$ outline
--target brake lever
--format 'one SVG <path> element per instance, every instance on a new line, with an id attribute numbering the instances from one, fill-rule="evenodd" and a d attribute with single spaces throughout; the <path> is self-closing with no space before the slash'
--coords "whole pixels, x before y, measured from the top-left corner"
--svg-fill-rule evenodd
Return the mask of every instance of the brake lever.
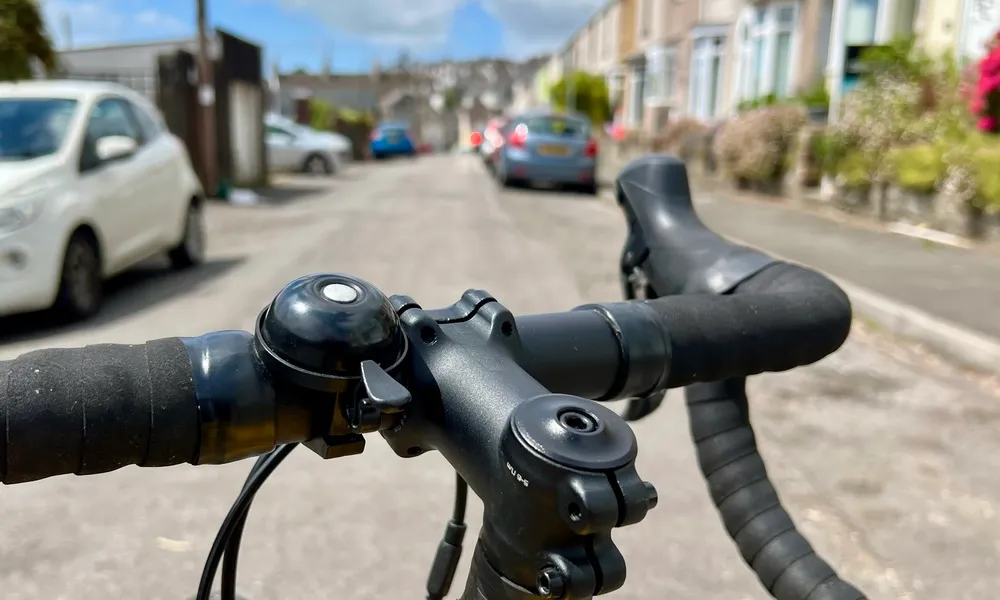
<path id="1" fill-rule="evenodd" d="M 648 250 L 640 236 L 630 230 L 620 261 L 620 282 L 624 300 L 651 299 L 656 297 L 645 274 L 641 269 L 641 265 L 648 255 Z M 625 421 L 634 422 L 648 416 L 661 406 L 666 394 L 665 390 L 645 397 L 628 400 L 625 408 L 621 415 Z"/>

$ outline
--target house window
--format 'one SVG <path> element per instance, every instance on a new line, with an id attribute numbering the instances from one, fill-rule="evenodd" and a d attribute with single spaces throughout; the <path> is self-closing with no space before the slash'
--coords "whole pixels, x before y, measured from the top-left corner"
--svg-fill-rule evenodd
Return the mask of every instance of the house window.
<path id="1" fill-rule="evenodd" d="M 613 109 L 618 107 L 621 101 L 623 89 L 623 77 L 621 73 L 612 73 L 606 77 L 606 81 L 610 103 Z"/>
<path id="2" fill-rule="evenodd" d="M 845 22 L 844 36 L 846 45 L 863 45 L 872 44 L 875 39 L 877 16 L 879 5 L 879 0 L 849 0 Z"/>
<path id="3" fill-rule="evenodd" d="M 647 59 L 647 83 L 645 91 L 645 103 L 659 105 L 668 104 L 673 98 L 676 87 L 677 59 L 676 47 L 658 48 L 650 52 Z"/>
<path id="4" fill-rule="evenodd" d="M 631 75 L 631 89 L 628 122 L 630 126 L 638 126 L 643 122 L 644 110 L 644 102 L 646 79 L 646 73 L 645 66 L 638 66 L 633 68 Z"/>
<path id="5" fill-rule="evenodd" d="M 738 85 L 738 100 L 749 101 L 773 94 L 778 97 L 787 97 L 793 93 L 793 56 L 798 16 L 798 4 L 781 3 L 764 6 L 754 9 L 743 29 L 739 58 L 740 64 L 737 70 L 741 75 Z"/>
<path id="6" fill-rule="evenodd" d="M 689 100 L 689 111 L 694 117 L 704 120 L 714 120 L 718 114 L 720 94 L 722 84 L 722 62 L 725 44 L 725 38 L 721 36 L 700 37 L 695 40 L 691 69 L 691 86 Z"/>

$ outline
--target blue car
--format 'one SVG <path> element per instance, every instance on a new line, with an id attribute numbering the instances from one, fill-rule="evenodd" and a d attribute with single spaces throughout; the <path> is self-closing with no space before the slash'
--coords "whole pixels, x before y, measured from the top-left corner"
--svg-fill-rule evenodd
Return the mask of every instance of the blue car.
<path id="1" fill-rule="evenodd" d="M 380 159 L 393 156 L 415 156 L 417 152 L 416 146 L 411 138 L 408 125 L 404 123 L 382 123 L 374 129 L 371 136 L 370 147 L 371 156 L 375 159 Z"/>
<path id="2" fill-rule="evenodd" d="M 498 182 L 504 187 L 539 182 L 580 189 L 589 194 L 596 195 L 598 187 L 596 176 L 598 150 L 596 141 L 591 134 L 591 124 L 587 118 L 579 115 L 554 113 L 550 111 L 536 111 L 523 114 L 511 120 L 502 131 L 502 144 L 494 158 L 495 171 Z"/>

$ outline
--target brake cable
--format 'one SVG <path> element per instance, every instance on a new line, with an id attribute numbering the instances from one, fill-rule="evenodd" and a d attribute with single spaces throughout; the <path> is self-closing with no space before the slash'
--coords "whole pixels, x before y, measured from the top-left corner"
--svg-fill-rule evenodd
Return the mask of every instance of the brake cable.
<path id="1" fill-rule="evenodd" d="M 298 444 L 293 443 L 280 446 L 258 458 L 250 472 L 241 491 L 227 515 L 214 541 L 204 566 L 195 600 L 211 600 L 211 593 L 217 571 L 223 561 L 222 600 L 235 600 L 236 569 L 240 544 L 250 506 L 256 494 L 270 475 Z"/>
<path id="2" fill-rule="evenodd" d="M 195 600 L 211 600 L 211 592 L 218 569 L 222 565 L 221 586 L 221 600 L 236 600 L 236 583 L 238 560 L 242 536 L 253 499 L 268 477 L 298 444 L 288 444 L 279 447 L 259 457 L 252 468 L 237 499 L 232 506 L 215 539 L 204 566 Z M 456 471 L 455 478 L 456 482 L 452 517 L 448 522 L 430 570 L 427 585 L 427 600 L 443 600 L 449 591 L 461 556 L 462 545 L 467 528 L 465 521 L 468 499 L 468 484 Z"/>

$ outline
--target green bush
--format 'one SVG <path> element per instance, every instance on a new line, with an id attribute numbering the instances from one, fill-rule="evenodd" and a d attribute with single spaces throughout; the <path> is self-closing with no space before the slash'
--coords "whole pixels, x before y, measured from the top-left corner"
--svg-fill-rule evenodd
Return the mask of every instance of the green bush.
<path id="1" fill-rule="evenodd" d="M 888 153 L 887 158 L 893 175 L 892 179 L 900 187 L 907 190 L 923 193 L 932 193 L 941 183 L 946 175 L 947 165 L 944 160 L 944 150 L 940 144 L 929 142 L 894 149 Z"/>
<path id="2" fill-rule="evenodd" d="M 975 203 L 982 208 L 994 210 L 1000 209 L 1000 144 L 995 144 L 990 147 L 983 149 L 974 156 L 974 173 L 977 184 L 977 194 Z"/>
<path id="3" fill-rule="evenodd" d="M 333 126 L 336 115 L 336 111 L 330 104 L 318 99 L 313 98 L 309 100 L 309 108 L 310 126 L 315 129 L 323 131 L 329 130 Z"/>
<path id="4" fill-rule="evenodd" d="M 352 109 L 344 108 L 337 111 L 337 118 L 346 122 L 362 124 L 371 126 L 375 121 L 370 113 L 358 111 Z"/>
<path id="5" fill-rule="evenodd" d="M 821 82 L 807 90 L 798 96 L 797 100 L 803 104 L 808 108 L 823 108 L 828 109 L 830 104 L 830 97 L 824 82 Z"/>
<path id="6" fill-rule="evenodd" d="M 835 173 L 839 183 L 847 190 L 869 190 L 872 186 L 872 179 L 871 174 L 874 169 L 872 157 L 867 153 L 849 149 L 838 162 Z"/>

